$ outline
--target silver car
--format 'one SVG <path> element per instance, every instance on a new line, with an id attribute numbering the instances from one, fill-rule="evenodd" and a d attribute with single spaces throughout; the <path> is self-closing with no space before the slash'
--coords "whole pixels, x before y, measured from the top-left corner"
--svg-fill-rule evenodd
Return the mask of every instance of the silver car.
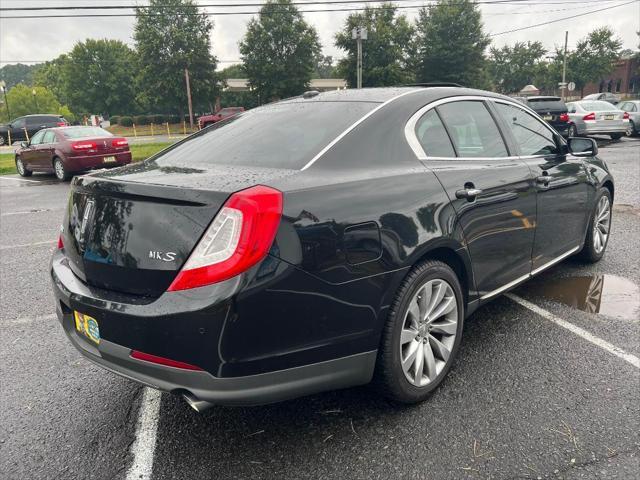
<path id="1" fill-rule="evenodd" d="M 608 102 L 600 101 L 581 100 L 579 101 L 567 103 L 568 114 L 570 122 L 569 129 L 569 136 L 581 136 L 603 134 L 608 135 L 613 139 L 618 139 L 625 135 L 629 123 L 628 116 L 624 112 Z"/>
<path id="2" fill-rule="evenodd" d="M 596 93 L 585 96 L 582 100 L 599 100 L 608 102 L 612 104 L 617 105 L 620 101 L 620 97 L 610 92 L 602 92 L 600 93 Z"/>
<path id="3" fill-rule="evenodd" d="M 627 101 L 623 101 L 619 106 L 620 109 L 628 113 L 629 118 L 629 122 L 627 128 L 626 136 L 631 136 L 640 134 L 640 100 L 631 100 Z"/>

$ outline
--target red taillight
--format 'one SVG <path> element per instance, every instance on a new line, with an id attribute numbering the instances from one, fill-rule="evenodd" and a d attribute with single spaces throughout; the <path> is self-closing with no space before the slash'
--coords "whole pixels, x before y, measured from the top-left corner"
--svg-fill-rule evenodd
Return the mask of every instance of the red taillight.
<path id="1" fill-rule="evenodd" d="M 559 121 L 563 122 L 567 122 L 569 121 L 569 117 L 567 113 L 563 113 L 559 115 Z"/>
<path id="2" fill-rule="evenodd" d="M 628 120 L 630 117 L 629 113 L 627 112 L 626 111 L 623 115 L 623 119 Z"/>
<path id="3" fill-rule="evenodd" d="M 62 239 L 62 234 L 60 234 L 58 240 L 57 245 L 57 249 L 60 250 L 64 248 L 63 237 Z"/>
<path id="4" fill-rule="evenodd" d="M 134 350 L 130 353 L 130 357 L 135 359 L 157 364 L 171 367 L 176 368 L 188 370 L 201 371 L 201 368 L 190 364 L 150 354 Z"/>
<path id="5" fill-rule="evenodd" d="M 68 125 L 64 122 L 57 122 L 56 125 L 58 127 L 62 127 Z"/>
<path id="6" fill-rule="evenodd" d="M 595 114 L 596 113 L 592 112 L 583 117 L 583 120 L 595 120 Z"/>
<path id="7" fill-rule="evenodd" d="M 116 147 L 121 147 L 128 146 L 128 142 L 126 139 L 122 138 L 118 138 L 118 139 L 113 140 L 112 145 Z"/>
<path id="8" fill-rule="evenodd" d="M 282 214 L 282 192 L 266 186 L 256 186 L 234 193 L 228 200 L 216 216 L 171 285 L 168 290 L 175 291 L 205 286 L 231 278 L 245 271 L 259 262 L 266 256 L 274 240 Z"/>
<path id="9" fill-rule="evenodd" d="M 77 151 L 85 151 L 98 148 L 95 142 L 75 142 L 73 143 L 72 144 L 72 148 Z"/>

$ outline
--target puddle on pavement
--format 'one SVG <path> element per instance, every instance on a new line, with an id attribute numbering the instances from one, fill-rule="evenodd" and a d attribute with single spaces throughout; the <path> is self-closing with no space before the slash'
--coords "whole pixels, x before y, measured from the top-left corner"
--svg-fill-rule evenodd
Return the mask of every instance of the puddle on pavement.
<path id="1" fill-rule="evenodd" d="M 638 320 L 640 315 L 640 290 L 636 284 L 624 278 L 608 274 L 595 274 L 586 276 L 578 276 L 544 279 L 532 282 L 526 287 L 528 293 L 543 297 L 589 313 L 597 313 L 621 319 Z"/>

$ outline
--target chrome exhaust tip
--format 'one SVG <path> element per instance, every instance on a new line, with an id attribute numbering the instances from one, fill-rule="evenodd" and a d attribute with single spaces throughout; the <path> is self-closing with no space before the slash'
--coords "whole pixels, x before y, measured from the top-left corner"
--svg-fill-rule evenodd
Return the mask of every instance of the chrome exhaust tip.
<path id="1" fill-rule="evenodd" d="M 187 393 L 182 394 L 182 395 L 187 404 L 196 411 L 200 413 L 214 406 L 212 403 L 198 399 L 192 395 Z"/>

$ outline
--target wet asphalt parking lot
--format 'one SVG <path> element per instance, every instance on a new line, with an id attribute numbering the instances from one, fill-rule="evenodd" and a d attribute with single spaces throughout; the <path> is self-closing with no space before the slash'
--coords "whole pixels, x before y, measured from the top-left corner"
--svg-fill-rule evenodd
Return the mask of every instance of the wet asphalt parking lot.
<path id="1" fill-rule="evenodd" d="M 47 268 L 69 189 L 49 176 L 34 176 L 27 182 L 15 176 L 0 177 L 0 479 L 170 479 L 174 478 L 215 479 L 257 478 L 272 479 L 368 479 L 407 478 L 434 479 L 495 478 L 634 479 L 640 476 L 640 327 L 637 306 L 640 281 L 640 139 L 626 139 L 601 144 L 600 154 L 608 163 L 617 181 L 612 234 L 606 255 L 600 263 L 588 266 L 569 259 L 531 282 L 479 309 L 466 323 L 461 351 L 449 377 L 428 401 L 417 406 L 397 407 L 376 396 L 367 386 L 327 393 L 269 406 L 248 408 L 214 408 L 199 415 L 176 397 L 151 390 L 106 372 L 83 359 L 66 339 L 56 319 Z M 546 285 L 559 285 L 564 294 L 552 295 Z"/>

